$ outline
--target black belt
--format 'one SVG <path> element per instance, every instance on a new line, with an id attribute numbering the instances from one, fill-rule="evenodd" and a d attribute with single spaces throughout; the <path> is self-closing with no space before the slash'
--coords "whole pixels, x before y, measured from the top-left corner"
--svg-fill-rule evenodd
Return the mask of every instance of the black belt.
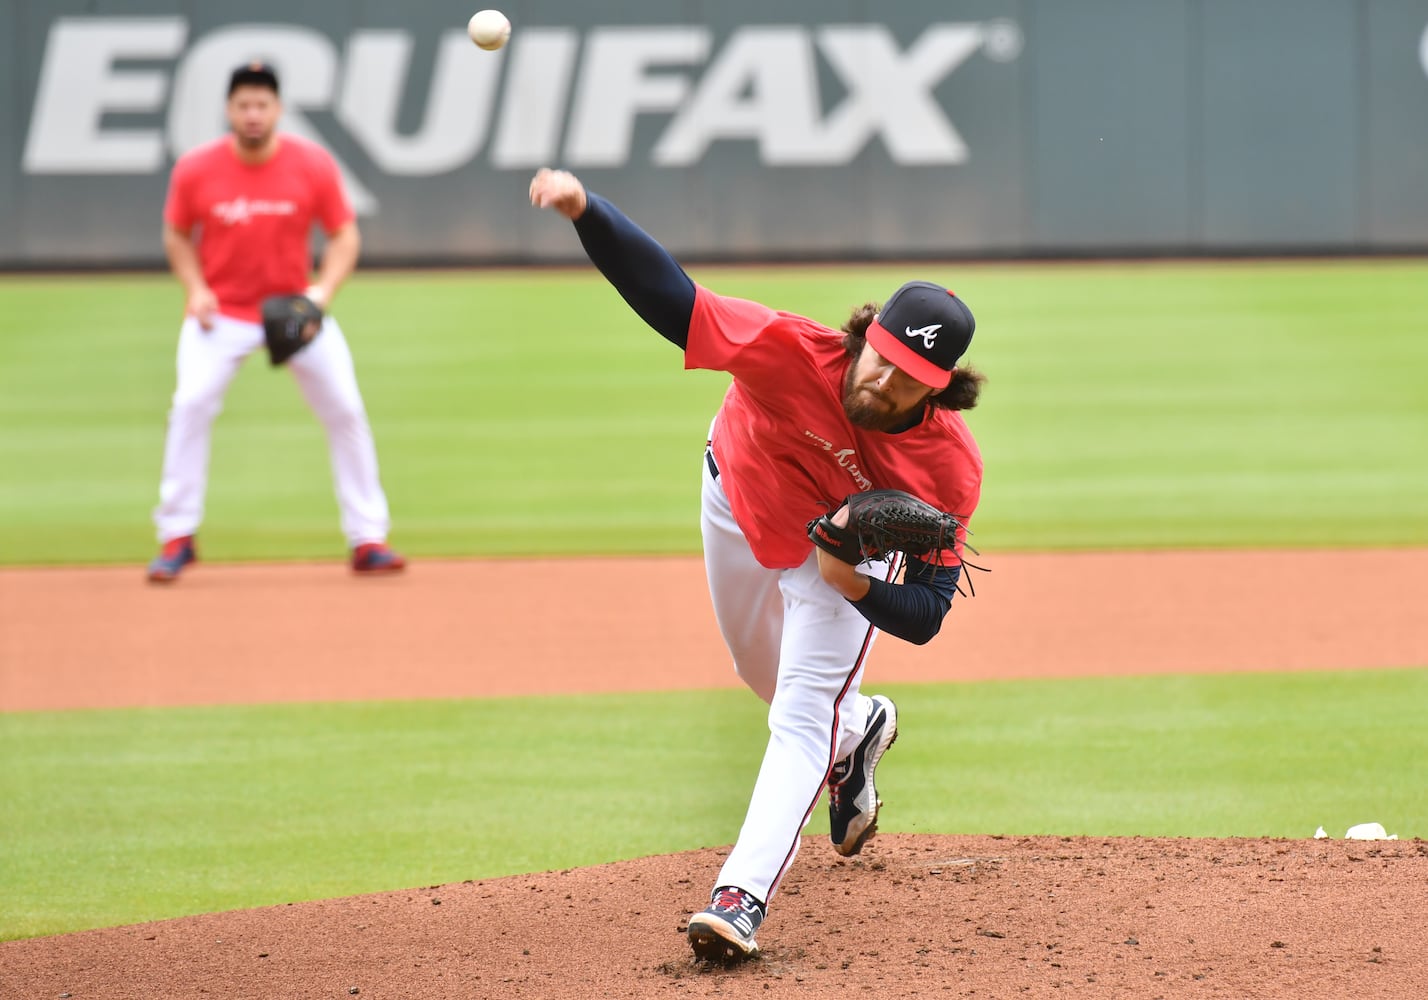
<path id="1" fill-rule="evenodd" d="M 712 453 L 712 448 L 706 448 L 706 462 L 712 478 L 717 479 L 719 476 L 719 470 Z"/>

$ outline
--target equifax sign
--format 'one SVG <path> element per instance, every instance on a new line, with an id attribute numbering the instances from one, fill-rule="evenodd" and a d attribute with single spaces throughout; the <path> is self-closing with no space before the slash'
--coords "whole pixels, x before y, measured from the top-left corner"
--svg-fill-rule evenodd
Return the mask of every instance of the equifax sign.
<path id="1" fill-rule="evenodd" d="M 1019 55 L 1022 35 L 1013 21 L 932 23 L 904 49 L 883 24 L 774 25 L 738 27 L 716 47 L 713 32 L 705 26 L 526 27 L 500 53 L 478 52 L 459 27 L 439 37 L 423 113 L 415 130 L 400 130 L 397 119 L 411 71 L 414 36 L 401 29 L 358 29 L 340 47 L 319 30 L 284 24 L 232 24 L 191 40 L 187 18 L 58 18 L 49 33 L 23 154 L 23 170 L 31 174 L 113 174 L 158 172 L 177 154 L 224 131 L 223 94 L 231 66 L 258 56 L 274 62 L 283 78 L 286 129 L 322 141 L 306 114 L 329 112 L 382 173 L 399 177 L 426 177 L 454 171 L 482 156 L 495 169 L 526 169 L 557 162 L 575 169 L 622 166 L 633 159 L 636 121 L 654 115 L 665 123 L 647 156 L 655 167 L 696 165 L 715 142 L 737 140 L 752 143 L 768 166 L 834 166 L 848 163 L 876 139 L 899 165 L 934 165 L 966 162 L 968 149 L 933 90 L 976 53 L 1004 63 Z M 375 210 L 372 194 L 344 167 L 358 210 Z M 825 67 L 837 79 L 839 96 L 828 105 L 818 80 Z"/>

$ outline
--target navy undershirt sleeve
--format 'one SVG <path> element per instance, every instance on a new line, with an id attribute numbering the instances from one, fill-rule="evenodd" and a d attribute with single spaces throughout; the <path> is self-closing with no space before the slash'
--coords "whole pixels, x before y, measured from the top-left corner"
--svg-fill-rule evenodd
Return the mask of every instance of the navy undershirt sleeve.
<path id="1" fill-rule="evenodd" d="M 695 285 L 673 256 L 609 201 L 587 190 L 587 209 L 573 225 L 589 258 L 642 320 L 662 336 L 682 349 L 687 347 L 689 326 L 695 300 Z"/>
<path id="2" fill-rule="evenodd" d="M 869 577 L 870 591 L 862 600 L 850 602 L 873 625 L 887 633 L 919 645 L 927 643 L 938 633 L 955 594 L 961 566 L 944 567 L 930 565 L 918 559 L 909 559 L 903 584 L 893 584 Z"/>
<path id="3" fill-rule="evenodd" d="M 587 190 L 587 208 L 574 225 L 587 256 L 644 322 L 677 347 L 686 348 L 696 292 L 695 285 L 673 256 L 609 201 Z M 870 592 L 861 600 L 853 603 L 869 622 L 883 631 L 917 644 L 924 644 L 937 634 L 955 593 L 961 567 L 934 567 L 915 559 L 910 561 L 904 583 L 897 585 L 870 578 Z"/>

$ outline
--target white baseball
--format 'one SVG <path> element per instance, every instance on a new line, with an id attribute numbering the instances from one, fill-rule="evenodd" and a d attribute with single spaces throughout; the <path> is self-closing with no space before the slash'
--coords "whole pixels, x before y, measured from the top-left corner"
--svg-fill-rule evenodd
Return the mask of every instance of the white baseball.
<path id="1" fill-rule="evenodd" d="M 492 9 L 484 9 L 475 13 L 468 22 L 468 33 L 474 43 L 483 50 L 492 51 L 502 48 L 510 37 L 511 29 L 510 21 L 502 12 Z"/>

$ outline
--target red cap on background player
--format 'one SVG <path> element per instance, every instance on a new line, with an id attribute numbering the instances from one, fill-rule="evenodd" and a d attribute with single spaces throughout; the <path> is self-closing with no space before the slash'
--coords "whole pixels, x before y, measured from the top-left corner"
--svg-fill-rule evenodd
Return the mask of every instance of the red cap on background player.
<path id="1" fill-rule="evenodd" d="M 953 369 L 970 344 L 975 328 L 975 321 L 966 303 L 946 288 L 931 282 L 913 281 L 903 285 L 887 300 L 877 318 L 867 329 L 867 342 L 885 359 L 919 382 L 942 390 L 950 383 Z"/>

